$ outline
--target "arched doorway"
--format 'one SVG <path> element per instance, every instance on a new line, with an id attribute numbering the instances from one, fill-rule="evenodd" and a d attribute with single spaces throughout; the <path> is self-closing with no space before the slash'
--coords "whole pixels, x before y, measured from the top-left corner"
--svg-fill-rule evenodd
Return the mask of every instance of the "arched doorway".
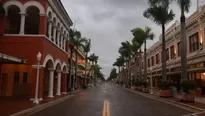
<path id="1" fill-rule="evenodd" d="M 51 59 L 49 59 L 46 64 L 46 68 L 45 66 L 44 71 L 43 86 L 43 95 L 47 97 L 49 94 L 49 90 L 50 86 L 49 82 L 50 84 L 50 79 L 52 79 L 51 74 L 50 76 L 51 71 L 54 71 L 54 65 Z"/>
<path id="2" fill-rule="evenodd" d="M 27 8 L 26 13 L 27 14 L 25 22 L 25 34 L 39 34 L 39 30 L 40 16 L 39 14 L 40 12 L 38 8 L 34 6 L 31 6 Z"/>
<path id="3" fill-rule="evenodd" d="M 13 5 L 9 7 L 8 12 L 6 24 L 5 31 L 6 34 L 19 34 L 20 28 L 20 23 L 21 17 L 19 13 L 20 13 L 20 9 L 16 6 Z"/>

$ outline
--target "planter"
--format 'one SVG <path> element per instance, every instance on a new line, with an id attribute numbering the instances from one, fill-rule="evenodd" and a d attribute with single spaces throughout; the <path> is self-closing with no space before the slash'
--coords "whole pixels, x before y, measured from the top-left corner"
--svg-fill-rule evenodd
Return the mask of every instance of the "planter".
<path id="1" fill-rule="evenodd" d="M 139 91 L 142 91 L 143 89 L 143 87 L 139 87 Z"/>
<path id="2" fill-rule="evenodd" d="M 131 86 L 131 89 L 134 90 L 135 90 L 136 87 L 135 86 Z"/>
<path id="3" fill-rule="evenodd" d="M 149 93 L 149 89 L 148 88 L 144 88 L 141 90 L 145 93 Z"/>
<path id="4" fill-rule="evenodd" d="M 162 89 L 164 90 L 159 90 L 159 96 L 165 98 L 172 97 L 172 96 L 171 92 L 172 94 L 172 89 Z"/>
<path id="5" fill-rule="evenodd" d="M 193 92 L 190 92 L 186 93 L 182 93 L 182 96 L 181 101 L 184 102 L 195 102 L 195 93 Z"/>

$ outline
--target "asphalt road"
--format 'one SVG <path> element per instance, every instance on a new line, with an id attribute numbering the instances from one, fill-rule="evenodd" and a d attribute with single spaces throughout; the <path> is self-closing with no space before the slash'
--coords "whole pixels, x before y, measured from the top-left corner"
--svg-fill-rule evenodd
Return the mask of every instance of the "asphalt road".
<path id="1" fill-rule="evenodd" d="M 162 102 L 153 100 L 139 95 L 123 89 L 118 87 L 107 84 L 103 84 L 100 86 L 96 87 L 83 91 L 80 92 L 76 94 L 76 97 L 69 99 L 68 100 L 64 102 L 43 110 L 32 115 L 33 116 L 102 116 L 103 108 L 103 104 L 105 100 L 108 100 L 110 105 L 110 112 L 111 116 L 179 116 L 191 113 L 191 112 L 185 110 Z"/>

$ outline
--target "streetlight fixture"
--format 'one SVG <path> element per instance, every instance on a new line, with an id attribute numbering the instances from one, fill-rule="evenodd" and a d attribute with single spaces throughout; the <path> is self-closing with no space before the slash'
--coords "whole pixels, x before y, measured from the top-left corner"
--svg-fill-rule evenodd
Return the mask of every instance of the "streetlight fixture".
<path id="1" fill-rule="evenodd" d="M 150 68 L 151 72 L 150 83 L 151 91 L 150 89 L 150 94 L 153 94 L 153 85 L 152 72 L 152 67 Z"/>
<path id="2" fill-rule="evenodd" d="M 40 63 L 41 57 L 42 56 L 40 52 L 38 52 L 37 57 L 38 62 L 37 65 L 37 72 L 36 85 L 35 95 L 35 99 L 34 99 L 33 103 L 37 104 L 35 105 L 39 104 L 38 96 L 38 92 L 39 80 L 39 69 L 40 65 L 39 67 Z"/>

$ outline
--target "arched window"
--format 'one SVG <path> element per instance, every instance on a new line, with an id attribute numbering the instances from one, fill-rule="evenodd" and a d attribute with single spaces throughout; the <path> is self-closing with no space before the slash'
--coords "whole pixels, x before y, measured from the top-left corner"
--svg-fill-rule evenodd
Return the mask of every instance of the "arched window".
<path id="1" fill-rule="evenodd" d="M 57 27 L 56 39 L 55 37 L 56 41 L 56 45 L 58 45 L 58 34 L 61 33 L 57 30 L 60 28 L 60 24 L 58 22 Z"/>
<path id="2" fill-rule="evenodd" d="M 53 19 L 52 32 L 52 41 L 54 41 L 54 37 L 56 37 L 56 35 L 53 35 L 57 33 L 53 32 L 57 30 L 54 30 L 54 26 L 56 26 L 56 18 Z"/>
<path id="3" fill-rule="evenodd" d="M 20 9 L 16 6 L 10 6 L 9 11 L 8 9 L 8 14 L 6 24 L 5 33 L 8 34 L 19 34 L 20 28 L 20 23 L 21 17 L 19 13 L 20 13 Z"/>
<path id="4" fill-rule="evenodd" d="M 39 34 L 39 29 L 40 17 L 39 12 L 40 12 L 38 8 L 34 6 L 32 6 L 28 8 L 26 13 L 27 15 L 25 23 L 25 34 Z"/>
<path id="5" fill-rule="evenodd" d="M 51 23 L 52 17 L 51 12 L 49 12 L 47 20 L 47 31 L 46 36 L 49 37 L 49 23 Z M 51 28 L 52 28 L 52 27 L 51 26 Z"/>

